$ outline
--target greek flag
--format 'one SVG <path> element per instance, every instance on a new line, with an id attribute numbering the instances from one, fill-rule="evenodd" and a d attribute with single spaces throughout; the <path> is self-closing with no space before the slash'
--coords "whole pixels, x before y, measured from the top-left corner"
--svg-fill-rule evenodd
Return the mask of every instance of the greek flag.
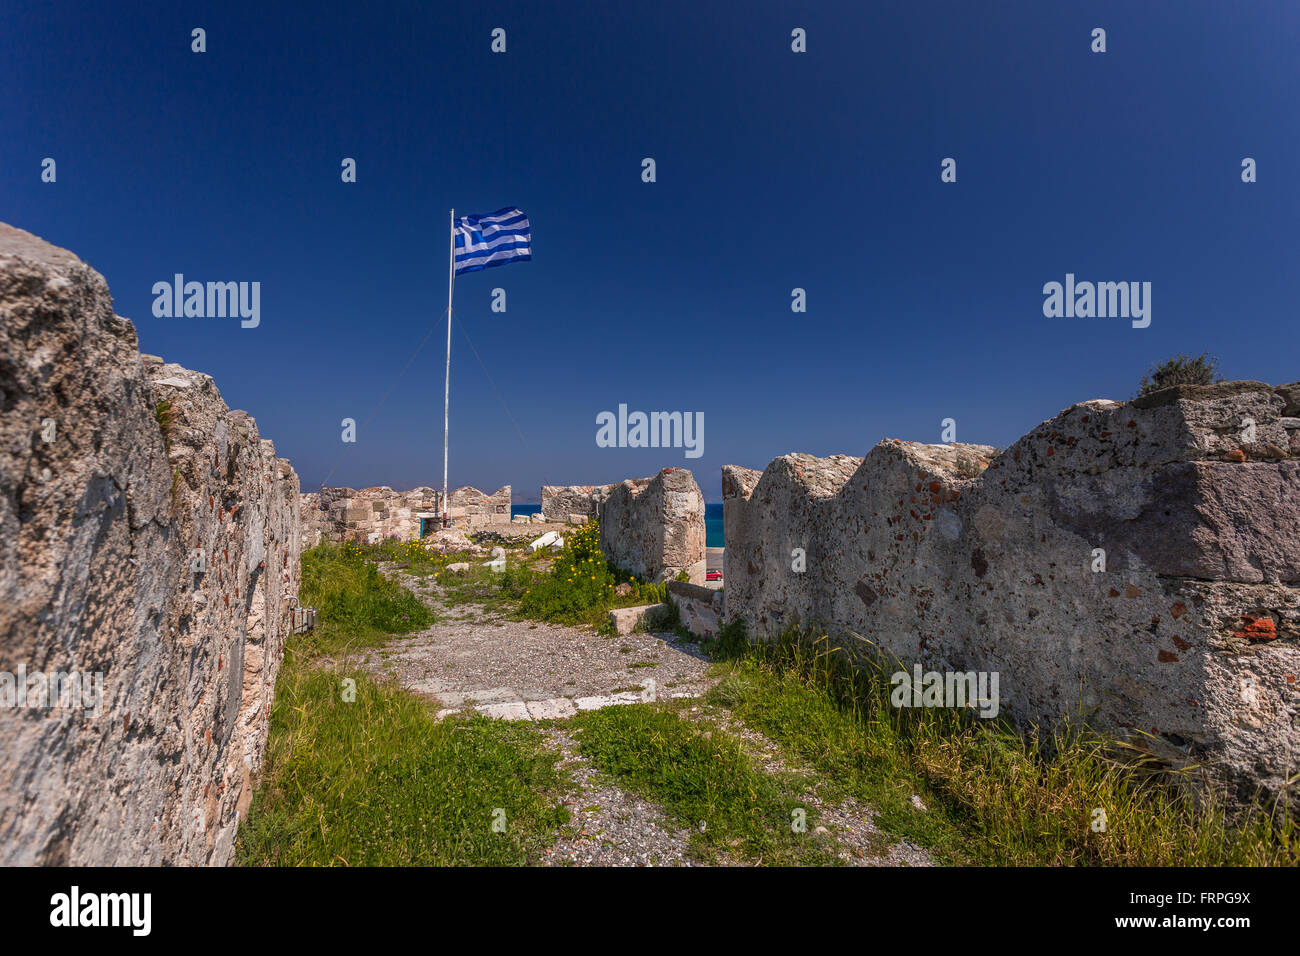
<path id="1" fill-rule="evenodd" d="M 507 207 L 490 214 L 459 217 L 455 229 L 454 258 L 456 275 L 531 259 L 530 249 L 531 233 L 528 217 L 517 207 Z"/>

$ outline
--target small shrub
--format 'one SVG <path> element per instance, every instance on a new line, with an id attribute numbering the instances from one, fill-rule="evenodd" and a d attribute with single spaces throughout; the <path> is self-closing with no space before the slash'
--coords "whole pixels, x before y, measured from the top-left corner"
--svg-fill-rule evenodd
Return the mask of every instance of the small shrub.
<path id="1" fill-rule="evenodd" d="M 534 580 L 525 588 L 520 600 L 520 611 L 524 616 L 550 621 L 575 621 L 589 612 L 609 607 L 615 598 L 616 574 L 606 561 L 599 545 L 599 524 L 592 520 L 566 536 L 565 547 L 555 559 L 547 576 Z M 511 576 L 500 582 L 503 588 L 516 587 L 522 578 Z"/>
<path id="2" fill-rule="evenodd" d="M 1204 354 L 1193 358 L 1181 354 L 1152 367 L 1141 381 L 1138 395 L 1142 396 L 1161 389 L 1177 385 L 1186 384 L 1204 385 L 1222 381 L 1222 376 L 1217 374 L 1217 359 Z"/>
<path id="3" fill-rule="evenodd" d="M 522 596 L 519 610 L 526 616 L 552 620 L 576 616 L 587 610 L 609 604 L 614 594 L 615 581 L 603 559 L 584 557 L 566 547 L 552 566 L 549 576 L 536 581 Z"/>

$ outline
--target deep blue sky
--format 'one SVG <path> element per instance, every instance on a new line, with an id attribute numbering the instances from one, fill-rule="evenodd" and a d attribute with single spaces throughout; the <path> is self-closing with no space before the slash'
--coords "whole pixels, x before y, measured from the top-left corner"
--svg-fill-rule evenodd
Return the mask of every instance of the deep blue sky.
<path id="1" fill-rule="evenodd" d="M 1225 376 L 1281 382 L 1300 379 L 1300 5 L 1295 0 L 1116 2 L 577 3 L 109 4 L 101 8 L 8 0 L 0 17 L 0 218 L 74 251 L 108 278 L 118 312 L 136 322 L 142 349 L 213 375 L 229 405 L 249 411 L 313 490 L 342 455 L 341 418 L 363 423 L 329 484 L 440 485 L 448 209 L 477 214 L 516 204 L 532 218 L 534 260 L 460 278 L 455 310 L 522 431 L 522 440 L 458 328 L 452 342 L 451 485 L 514 485 L 516 501 L 534 500 L 540 483 L 602 483 L 685 464 L 715 501 L 722 463 L 759 467 L 787 452 L 864 454 L 883 436 L 938 442 L 941 418 L 957 419 L 957 439 L 1004 445 L 1076 400 L 1130 397 L 1149 363 L 1179 351 L 1217 354 Z M 705 457 L 688 462 L 679 450 L 598 449 L 594 416 L 623 402 L 633 409 L 705 412 Z M 1044 319 L 1042 285 L 1069 272 L 1082 279 L 1153 282 L 1152 325 L 1140 331 L 1121 319 Z M 151 285 L 179 271 L 189 279 L 261 281 L 262 326 L 245 331 L 235 319 L 153 318 Z M 377 404 L 432 325 L 439 329 L 369 423 Z M 957 158 L 958 183 L 940 183 L 940 160 Z M 1107 28 L 1108 53 L 1090 52 L 1092 27 Z M 791 314 L 791 288 L 807 289 L 808 313 Z M 1259 182 L 1240 182 L 1242 157 L 1258 160 Z M 358 160 L 358 183 L 340 182 L 342 157 Z M 192 27 L 207 29 L 207 53 L 190 53 Z M 39 181 L 43 157 L 57 159 L 58 183 Z M 807 29 L 808 53 L 790 52 L 792 28 Z M 490 312 L 490 291 L 507 289 L 508 313 Z M 490 32 L 507 29 L 507 54 L 490 53 Z M 658 183 L 641 182 L 641 159 L 657 159 Z"/>

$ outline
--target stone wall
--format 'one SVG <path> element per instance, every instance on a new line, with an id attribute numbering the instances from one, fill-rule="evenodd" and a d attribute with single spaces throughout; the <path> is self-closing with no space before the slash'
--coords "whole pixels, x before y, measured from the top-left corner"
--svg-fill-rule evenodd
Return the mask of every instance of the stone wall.
<path id="1" fill-rule="evenodd" d="M 689 470 L 669 467 L 652 478 L 631 479 L 616 485 L 599 507 L 600 545 L 607 559 L 617 567 L 648 580 L 662 580 L 674 577 L 685 569 L 696 583 L 703 583 L 705 559 L 704 497 Z"/>
<path id="2" fill-rule="evenodd" d="M 540 492 L 541 512 L 548 521 L 568 522 L 570 515 L 581 515 L 594 518 L 598 513 L 600 503 L 604 501 L 617 485 L 602 485 L 553 486 L 543 485 Z"/>
<path id="3" fill-rule="evenodd" d="M 11 675 L 43 673 L 102 674 L 102 699 L 97 708 L 29 706 L 0 706 L 0 865 L 226 864 L 261 765 L 271 701 L 299 576 L 298 477 L 244 412 L 228 410 L 211 378 L 139 353 L 133 324 L 115 315 L 104 279 L 70 253 L 0 223 L 0 647 L 0 696 L 20 693 Z"/>
<path id="4" fill-rule="evenodd" d="M 850 648 L 868 639 L 905 662 L 936 670 L 998 671 L 1002 711 L 1021 721 L 1046 721 L 1086 712 L 1095 726 L 1120 732 L 1171 765 L 1205 762 L 1201 784 L 1226 783 L 1235 799 L 1247 800 L 1258 786 L 1277 794 L 1300 754 L 1300 385 L 1239 383 L 1169 389 L 1130 403 L 1086 401 L 1045 422 L 996 457 L 989 447 L 883 441 L 864 459 L 785 456 L 760 473 L 727 465 L 723 474 L 726 545 L 726 616 L 744 620 L 754 636 L 771 636 L 792 622 L 820 622 Z M 806 552 L 806 571 L 794 571 L 796 547 Z"/>
<path id="5" fill-rule="evenodd" d="M 490 494 L 469 486 L 456 489 L 450 492 L 450 518 L 453 525 L 471 529 L 491 525 L 511 523 L 512 488 L 509 484 Z"/>
<path id="6" fill-rule="evenodd" d="M 722 624 L 724 612 L 724 592 L 719 589 L 674 580 L 667 583 L 668 598 L 677 606 L 680 624 L 694 634 L 702 638 L 716 637 Z"/>
<path id="7" fill-rule="evenodd" d="M 357 490 L 343 487 L 331 487 L 302 495 L 302 546 L 309 549 L 324 540 L 339 542 L 346 540 L 366 541 L 392 537 L 408 540 L 420 537 L 421 519 L 441 516 L 442 492 L 426 486 L 399 493 L 386 485 Z M 510 522 L 511 486 L 506 485 L 490 495 L 469 486 L 451 491 L 451 526 L 469 529 Z"/>
<path id="8" fill-rule="evenodd" d="M 340 543 L 345 540 L 366 540 L 372 535 L 408 540 L 419 536 L 421 519 L 441 513 L 441 492 L 424 485 L 406 492 L 397 492 L 385 485 L 358 490 L 342 487 L 331 487 L 302 495 L 303 533 L 303 549 L 315 546 L 323 539 Z"/>

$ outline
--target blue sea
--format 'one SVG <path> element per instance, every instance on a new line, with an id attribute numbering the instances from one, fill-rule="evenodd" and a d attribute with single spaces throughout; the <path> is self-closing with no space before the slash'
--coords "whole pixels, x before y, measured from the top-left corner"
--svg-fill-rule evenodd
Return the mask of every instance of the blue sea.
<path id="1" fill-rule="evenodd" d="M 712 504 L 706 503 L 705 513 L 706 527 L 706 547 L 724 547 L 723 503 Z"/>
<path id="2" fill-rule="evenodd" d="M 724 547 L 723 508 L 723 503 L 706 504 L 706 547 Z M 536 504 L 511 505 L 511 515 L 531 515 L 537 513 L 541 510 L 540 505 Z"/>

